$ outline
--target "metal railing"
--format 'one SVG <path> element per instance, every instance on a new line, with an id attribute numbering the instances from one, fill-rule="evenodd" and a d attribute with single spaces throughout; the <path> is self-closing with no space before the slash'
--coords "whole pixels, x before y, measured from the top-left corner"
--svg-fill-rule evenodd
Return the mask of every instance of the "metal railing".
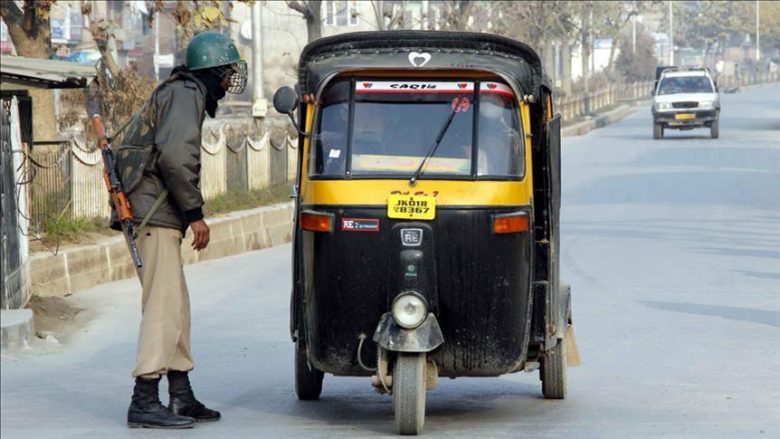
<path id="1" fill-rule="evenodd" d="M 557 99 L 554 104 L 557 111 L 561 113 L 564 124 L 568 121 L 576 120 L 600 111 L 621 102 L 646 99 L 651 96 L 653 85 L 652 81 L 638 82 L 625 84 L 611 85 L 589 93 L 579 93 Z"/>

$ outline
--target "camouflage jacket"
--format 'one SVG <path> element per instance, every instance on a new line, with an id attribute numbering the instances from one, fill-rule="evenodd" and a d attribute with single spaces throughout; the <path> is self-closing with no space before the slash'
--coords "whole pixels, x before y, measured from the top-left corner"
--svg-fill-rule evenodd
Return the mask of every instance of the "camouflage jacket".
<path id="1" fill-rule="evenodd" d="M 190 223 L 203 217 L 202 208 L 204 201 L 200 190 L 201 148 L 201 132 L 205 114 L 206 87 L 188 72 L 184 71 L 173 75 L 157 87 L 125 130 L 116 150 L 117 170 L 132 208 L 135 222 L 140 224 L 164 189 L 168 189 L 167 198 L 149 219 L 147 224 L 178 229 L 185 231 Z M 113 228 L 119 228 L 114 211 L 111 222 Z"/>

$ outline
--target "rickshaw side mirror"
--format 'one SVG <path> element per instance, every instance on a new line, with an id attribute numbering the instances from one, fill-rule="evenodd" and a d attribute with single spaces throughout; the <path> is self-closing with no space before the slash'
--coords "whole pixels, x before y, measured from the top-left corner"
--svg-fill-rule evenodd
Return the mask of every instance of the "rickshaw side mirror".
<path id="1" fill-rule="evenodd" d="M 273 105 L 277 112 L 284 114 L 292 114 L 298 104 L 298 99 L 297 94 L 290 86 L 283 86 L 276 91 L 273 97 Z"/>
<path id="2" fill-rule="evenodd" d="M 288 115 L 293 125 L 300 135 L 307 136 L 300 128 L 293 115 L 295 109 L 298 105 L 298 93 L 289 86 L 283 86 L 276 91 L 273 98 L 273 106 L 277 112 Z"/>

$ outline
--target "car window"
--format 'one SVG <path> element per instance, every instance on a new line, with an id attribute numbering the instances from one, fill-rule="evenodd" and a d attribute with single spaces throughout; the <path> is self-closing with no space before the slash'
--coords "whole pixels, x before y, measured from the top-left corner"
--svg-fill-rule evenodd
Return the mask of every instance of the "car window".
<path id="1" fill-rule="evenodd" d="M 658 90 L 658 95 L 664 95 L 682 93 L 713 93 L 714 91 L 712 84 L 709 78 L 705 76 L 692 76 L 688 77 L 668 77 L 661 80 Z"/>

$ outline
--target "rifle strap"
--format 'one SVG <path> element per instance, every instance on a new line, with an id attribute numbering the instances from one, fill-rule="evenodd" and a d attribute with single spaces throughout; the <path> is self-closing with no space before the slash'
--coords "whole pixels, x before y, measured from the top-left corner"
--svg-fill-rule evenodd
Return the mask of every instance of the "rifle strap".
<path id="1" fill-rule="evenodd" d="M 140 112 L 136 112 L 129 116 L 121 127 L 111 135 L 109 136 L 105 136 L 106 141 L 110 143 L 111 143 L 114 138 L 120 134 L 129 126 L 132 121 L 139 113 Z"/>
<path id="2" fill-rule="evenodd" d="M 139 234 L 145 226 L 146 226 L 153 215 L 160 207 L 167 197 L 168 193 L 167 187 L 157 198 L 152 206 L 143 219 L 137 230 Z"/>

